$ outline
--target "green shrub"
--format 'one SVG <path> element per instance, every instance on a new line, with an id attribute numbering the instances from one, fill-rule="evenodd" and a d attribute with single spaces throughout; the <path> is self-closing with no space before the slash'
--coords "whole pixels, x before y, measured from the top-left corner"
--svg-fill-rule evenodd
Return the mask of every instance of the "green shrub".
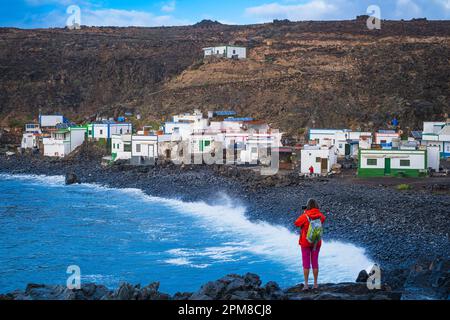
<path id="1" fill-rule="evenodd" d="M 411 185 L 405 184 L 401 184 L 397 186 L 397 190 L 404 191 L 410 190 L 413 189 Z"/>

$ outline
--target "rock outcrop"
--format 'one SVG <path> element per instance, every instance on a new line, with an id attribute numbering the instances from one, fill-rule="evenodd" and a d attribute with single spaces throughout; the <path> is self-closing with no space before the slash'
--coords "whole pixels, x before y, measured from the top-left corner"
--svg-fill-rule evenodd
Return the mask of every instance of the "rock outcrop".
<path id="1" fill-rule="evenodd" d="M 0 300 L 199 300 L 203 301 L 210 300 L 341 300 L 414 300 L 435 299 L 448 300 L 450 292 L 449 260 L 437 259 L 425 271 L 417 266 L 412 270 L 402 289 L 395 289 L 384 283 L 379 290 L 370 290 L 364 282 L 354 283 L 322 284 L 319 289 L 311 289 L 305 292 L 303 283 L 286 289 L 281 289 L 277 283 L 272 281 L 263 285 L 259 275 L 248 273 L 243 276 L 232 274 L 217 280 L 206 283 L 195 293 L 177 293 L 172 296 L 159 292 L 159 282 L 155 282 L 143 287 L 122 282 L 116 290 L 112 291 L 101 285 L 91 284 L 85 284 L 78 290 L 69 290 L 66 286 L 58 285 L 53 286 L 47 285 L 29 284 L 24 292 L 19 290 L 0 296 Z"/>

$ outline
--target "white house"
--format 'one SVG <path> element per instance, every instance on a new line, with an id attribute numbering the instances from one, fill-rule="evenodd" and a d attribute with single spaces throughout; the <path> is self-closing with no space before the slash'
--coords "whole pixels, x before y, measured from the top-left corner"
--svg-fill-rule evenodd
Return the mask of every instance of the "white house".
<path id="1" fill-rule="evenodd" d="M 59 124 L 65 123 L 68 121 L 61 115 L 39 115 L 39 124 L 40 128 L 54 128 Z"/>
<path id="2" fill-rule="evenodd" d="M 427 173 L 427 150 L 409 150 L 395 149 L 391 150 L 385 149 L 373 149 L 371 150 L 360 150 L 358 166 L 358 176 L 363 177 L 401 176 L 404 177 L 418 177 Z"/>
<path id="3" fill-rule="evenodd" d="M 335 146 L 335 142 L 336 134 L 339 133 L 343 133 L 350 130 L 344 129 L 310 129 L 309 132 L 309 141 L 311 142 L 315 142 L 320 145 L 324 144 L 324 140 L 331 140 L 331 144 Z"/>
<path id="4" fill-rule="evenodd" d="M 132 134 L 132 123 L 120 123 L 113 121 L 108 120 L 104 120 L 87 125 L 88 131 L 88 138 L 96 140 L 105 139 L 111 139 L 113 134 L 117 134 L 121 135 L 126 134 Z"/>
<path id="5" fill-rule="evenodd" d="M 130 134 L 126 134 L 122 135 L 118 134 L 113 134 L 111 140 L 111 149 L 112 159 L 113 161 L 122 160 L 127 160 L 131 159 L 132 153 L 132 135 Z"/>
<path id="6" fill-rule="evenodd" d="M 395 143 L 400 141 L 400 133 L 396 132 L 393 130 L 379 130 L 375 135 L 375 144 L 381 145 L 382 148 L 386 149 L 390 149 L 395 146 L 394 145 Z"/>
<path id="7" fill-rule="evenodd" d="M 337 152 L 334 146 L 329 147 L 319 146 L 315 146 L 305 145 L 301 152 L 301 173 L 306 174 L 310 174 L 310 169 L 312 166 L 314 170 L 314 174 L 318 174 L 325 175 L 332 171 L 333 165 L 337 164 Z"/>
<path id="8" fill-rule="evenodd" d="M 214 152 L 214 143 L 216 139 L 216 135 L 202 134 L 193 134 L 189 136 L 188 149 L 188 153 L 192 155 L 199 154 L 203 154 L 210 153 Z"/>
<path id="9" fill-rule="evenodd" d="M 245 47 L 230 45 L 222 45 L 224 46 L 220 46 L 203 48 L 204 56 L 205 58 L 214 56 L 217 57 L 221 57 L 231 59 L 246 59 L 247 57 L 247 48 Z"/>
<path id="10" fill-rule="evenodd" d="M 41 134 L 42 132 L 39 124 L 30 123 L 25 125 L 25 131 L 26 133 L 30 133 Z"/>
<path id="11" fill-rule="evenodd" d="M 440 122 L 424 122 L 424 130 L 422 134 L 422 145 L 429 147 L 430 146 L 434 146 L 439 148 L 441 158 L 450 158 L 450 123 Z"/>
<path id="12" fill-rule="evenodd" d="M 282 146 L 281 141 L 282 133 L 272 133 L 269 132 L 265 133 L 251 133 L 246 139 L 243 143 L 245 147 L 240 152 L 240 164 L 258 164 L 269 165 L 272 157 L 272 150 L 278 148 Z"/>
<path id="13" fill-rule="evenodd" d="M 440 168 L 440 152 L 439 147 L 435 146 L 428 146 L 427 149 L 427 168 L 430 168 L 438 172 Z"/>
<path id="14" fill-rule="evenodd" d="M 173 116 L 173 122 L 177 123 L 178 122 L 195 122 L 200 120 L 203 119 L 203 115 L 201 111 L 197 109 L 195 109 L 193 113 L 186 113 Z"/>
<path id="15" fill-rule="evenodd" d="M 370 140 L 371 144 L 371 136 L 372 136 L 370 132 L 348 131 L 342 132 L 336 132 L 335 135 L 334 140 L 337 152 L 338 152 L 338 156 L 344 157 L 345 156 L 349 156 L 356 157 L 358 154 L 359 146 L 362 139 L 363 141 L 363 146 L 366 147 L 367 140 Z"/>
<path id="16" fill-rule="evenodd" d="M 44 156 L 55 157 L 64 157 L 68 155 L 73 151 L 85 141 L 86 132 L 86 128 L 82 127 L 70 127 L 67 129 L 63 129 L 52 132 L 50 138 L 43 138 L 44 152 Z"/>
<path id="17" fill-rule="evenodd" d="M 24 133 L 22 139 L 21 144 L 21 148 L 24 149 L 37 149 L 39 145 L 38 138 L 38 137 L 36 134 L 32 133 Z"/>
<path id="18" fill-rule="evenodd" d="M 133 165 L 154 165 L 158 157 L 158 135 L 133 135 L 131 140 L 132 144 L 131 163 Z"/>

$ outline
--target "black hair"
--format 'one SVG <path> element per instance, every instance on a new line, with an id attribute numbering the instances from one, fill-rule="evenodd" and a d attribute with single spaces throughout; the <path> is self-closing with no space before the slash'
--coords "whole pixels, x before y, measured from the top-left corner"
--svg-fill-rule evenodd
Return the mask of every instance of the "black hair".
<path id="1" fill-rule="evenodd" d="M 316 208 L 316 209 L 320 209 L 318 202 L 316 200 L 312 198 L 310 198 L 307 203 L 306 208 L 306 210 L 310 210 Z"/>

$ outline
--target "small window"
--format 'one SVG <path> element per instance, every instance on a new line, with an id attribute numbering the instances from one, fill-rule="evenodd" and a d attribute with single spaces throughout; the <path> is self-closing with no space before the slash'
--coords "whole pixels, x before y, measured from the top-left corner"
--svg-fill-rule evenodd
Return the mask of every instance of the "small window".
<path id="1" fill-rule="evenodd" d="M 236 53 L 236 50 L 233 50 L 233 55 L 237 54 Z"/>
<path id="2" fill-rule="evenodd" d="M 254 154 L 258 152 L 257 148 L 256 147 L 252 147 L 254 148 L 251 148 L 251 153 L 253 153 Z"/>
<path id="3" fill-rule="evenodd" d="M 400 166 L 403 167 L 409 167 L 410 165 L 410 160 L 400 160 Z"/>
<path id="4" fill-rule="evenodd" d="M 205 147 L 210 146 L 211 142 L 212 141 L 205 141 L 204 144 Z"/>
<path id="5" fill-rule="evenodd" d="M 141 144 L 136 144 L 136 152 L 140 153 L 141 151 Z"/>
<path id="6" fill-rule="evenodd" d="M 343 145 L 341 144 L 339 144 L 339 148 L 342 149 L 343 147 Z"/>
<path id="7" fill-rule="evenodd" d="M 100 131 L 100 135 L 102 135 L 103 134 L 103 130 L 101 129 Z"/>
<path id="8" fill-rule="evenodd" d="M 316 157 L 316 163 L 321 163 L 321 158 L 320 157 Z"/>
<path id="9" fill-rule="evenodd" d="M 88 132 L 88 135 L 92 135 L 92 131 L 90 129 Z"/>
<path id="10" fill-rule="evenodd" d="M 124 151 L 127 152 L 131 152 L 132 150 L 131 149 L 131 145 L 129 144 L 125 144 L 124 147 Z"/>
<path id="11" fill-rule="evenodd" d="M 376 166 L 377 164 L 377 159 L 367 159 L 367 165 L 370 166 Z"/>

